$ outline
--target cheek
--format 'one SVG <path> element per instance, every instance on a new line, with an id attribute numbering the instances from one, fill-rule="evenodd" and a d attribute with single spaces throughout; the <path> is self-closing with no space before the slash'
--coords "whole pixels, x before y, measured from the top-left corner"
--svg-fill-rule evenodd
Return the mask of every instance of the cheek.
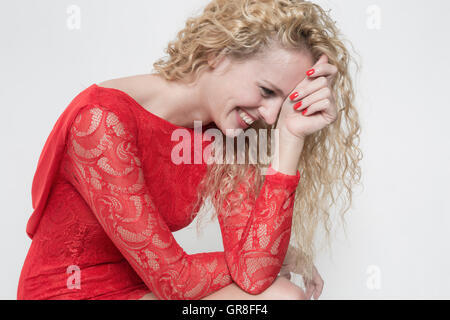
<path id="1" fill-rule="evenodd" d="M 258 107 L 261 105 L 262 101 L 260 90 L 255 84 L 240 83 L 235 81 L 234 83 L 225 85 L 215 89 L 215 92 L 210 86 L 210 105 L 212 109 L 213 117 L 215 121 L 220 122 L 227 126 L 231 125 L 236 126 L 236 117 L 237 107 L 252 108 Z"/>
<path id="2" fill-rule="evenodd" d="M 236 88 L 235 92 L 233 96 L 234 98 L 235 106 L 239 106 L 241 107 L 248 108 L 259 107 L 262 102 L 262 99 L 261 94 L 259 90 L 256 86 L 246 87 L 248 88 L 241 86 L 243 87 Z"/>

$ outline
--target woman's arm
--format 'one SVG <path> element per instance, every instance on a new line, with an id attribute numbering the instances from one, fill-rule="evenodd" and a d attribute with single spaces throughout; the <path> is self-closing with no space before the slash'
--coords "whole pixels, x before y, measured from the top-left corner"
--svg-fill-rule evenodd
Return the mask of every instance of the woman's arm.
<path id="1" fill-rule="evenodd" d="M 259 294 L 269 287 L 277 277 L 285 257 L 290 238 L 295 191 L 301 175 L 297 170 L 297 175 L 287 175 L 272 169 L 272 174 L 267 175 L 258 196 L 255 201 L 251 190 L 243 183 L 239 184 L 237 189 L 229 194 L 221 209 L 216 208 L 222 233 L 225 256 L 233 281 L 246 292 L 253 294 Z M 242 200 L 233 201 L 241 198 Z"/>
<path id="2" fill-rule="evenodd" d="M 71 127 L 67 142 L 67 153 L 70 159 L 69 172 L 69 180 L 83 197 L 109 237 L 141 278 L 158 299 L 200 299 L 232 283 L 223 252 L 214 252 L 189 255 L 179 246 L 168 227 L 156 208 L 145 182 L 141 161 L 138 156 L 136 140 L 137 132 L 134 122 L 122 119 L 118 113 L 99 105 L 89 105 L 80 111 Z"/>
<path id="3" fill-rule="evenodd" d="M 275 141 L 275 150 L 273 160 L 271 163 L 271 166 L 274 170 L 287 175 L 294 175 L 297 173 L 300 157 L 303 150 L 304 144 L 304 139 L 295 137 L 288 133 L 286 127 L 281 124 L 281 128 L 279 128 L 280 124 L 279 122 L 276 130 L 278 130 L 278 137 Z"/>

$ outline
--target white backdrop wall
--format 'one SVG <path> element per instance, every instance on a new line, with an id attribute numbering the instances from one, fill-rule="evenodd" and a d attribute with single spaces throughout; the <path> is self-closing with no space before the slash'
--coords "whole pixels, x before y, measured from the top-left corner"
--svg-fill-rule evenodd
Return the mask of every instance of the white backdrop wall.
<path id="1" fill-rule="evenodd" d="M 362 122 L 363 186 L 356 189 L 353 206 L 347 215 L 347 236 L 338 230 L 331 251 L 319 251 L 315 265 L 326 282 L 321 299 L 449 299 L 450 242 L 449 193 L 450 168 L 449 127 L 450 112 L 448 98 L 450 44 L 446 35 L 450 30 L 449 14 L 450 1 L 327 0 L 315 2 L 328 9 L 341 30 L 352 43 L 360 57 L 362 69 L 356 83 L 358 104 Z M 135 1 L 102 0 L 90 1 L 40 0 L 0 1 L 0 123 L 2 180 L 0 192 L 2 211 L 0 239 L 1 258 L 0 271 L 0 299 L 15 299 L 20 271 L 31 241 L 25 234 L 25 225 L 31 213 L 31 183 L 42 147 L 57 118 L 75 96 L 90 85 L 109 79 L 152 72 L 152 63 L 163 55 L 166 45 L 184 25 L 187 16 L 199 13 L 208 0 Z M 188 253 L 223 250 L 219 228 L 217 222 L 208 224 L 201 238 L 196 238 L 194 223 L 186 229 L 176 232 L 175 236 Z"/>

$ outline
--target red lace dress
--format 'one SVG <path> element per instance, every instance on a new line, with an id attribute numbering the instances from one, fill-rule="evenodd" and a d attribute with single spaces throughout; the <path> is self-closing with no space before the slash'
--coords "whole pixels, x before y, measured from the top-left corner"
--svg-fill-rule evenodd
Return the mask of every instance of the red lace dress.
<path id="1" fill-rule="evenodd" d="M 200 299 L 234 282 L 248 293 L 255 294 L 262 292 L 274 281 L 279 272 L 287 250 L 291 232 L 294 193 L 300 178 L 300 172 L 293 176 L 274 171 L 274 175 L 268 175 L 256 201 L 246 197 L 246 190 L 241 185 L 231 196 L 243 196 L 242 204 L 226 215 L 218 207 L 218 218 L 222 233 L 224 252 L 214 252 L 187 254 L 174 239 L 172 232 L 189 225 L 193 219 L 190 215 L 192 203 L 196 198 L 196 187 L 206 172 L 206 164 L 175 164 L 171 159 L 172 149 L 180 142 L 170 140 L 174 129 L 183 129 L 191 135 L 191 151 L 194 152 L 194 138 L 205 146 L 211 141 L 203 140 L 207 126 L 200 133 L 193 129 L 179 127 L 149 112 L 128 95 L 120 90 L 100 87 L 94 84 L 77 95 L 61 115 L 48 138 L 41 154 L 33 181 L 32 194 L 34 212 L 27 223 L 27 233 L 32 240 L 20 275 L 17 299 L 137 299 L 152 291 L 158 299 Z"/>

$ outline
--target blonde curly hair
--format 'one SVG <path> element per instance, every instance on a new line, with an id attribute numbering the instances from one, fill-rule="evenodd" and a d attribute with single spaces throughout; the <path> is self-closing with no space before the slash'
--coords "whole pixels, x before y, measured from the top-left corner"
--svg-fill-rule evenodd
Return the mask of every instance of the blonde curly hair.
<path id="1" fill-rule="evenodd" d="M 187 20 L 185 28 L 178 33 L 176 40 L 170 42 L 166 51 L 169 56 L 165 59 L 160 59 L 153 64 L 154 69 L 168 81 L 192 79 L 198 77 L 203 69 L 208 67 L 208 57 L 225 53 L 237 61 L 248 59 L 264 52 L 273 41 L 289 49 L 309 50 L 316 62 L 323 53 L 327 55 L 329 62 L 338 68 L 338 74 L 334 81 L 332 89 L 339 112 L 337 120 L 329 126 L 307 137 L 305 141 L 299 164 L 301 179 L 296 191 L 291 234 L 294 238 L 294 247 L 301 258 L 297 262 L 297 268 L 302 271 L 303 280 L 311 280 L 315 250 L 314 237 L 320 221 L 324 227 L 329 245 L 331 228 L 330 209 L 341 198 L 341 220 L 345 225 L 344 214 L 351 208 L 353 184 L 360 182 L 362 153 L 359 147 L 360 126 L 357 111 L 354 104 L 354 90 L 350 72 L 351 61 L 359 69 L 358 65 L 351 56 L 335 23 L 320 6 L 307 1 L 295 0 L 212 0 L 198 17 L 192 17 Z M 192 206 L 195 208 L 209 198 L 215 208 L 231 208 L 239 203 L 232 203 L 227 196 L 233 191 L 238 183 L 244 183 L 251 194 L 256 198 L 264 180 L 262 163 L 241 165 L 216 163 L 208 166 L 207 172 L 200 185 L 197 202 Z M 276 123 L 270 126 L 256 122 L 252 127 L 272 130 L 276 127 Z M 198 219 L 197 232 L 202 220 Z M 249 152 L 247 142 L 245 152 Z M 248 172 L 253 173 L 248 180 Z M 217 212 L 211 219 L 216 218 Z"/>

